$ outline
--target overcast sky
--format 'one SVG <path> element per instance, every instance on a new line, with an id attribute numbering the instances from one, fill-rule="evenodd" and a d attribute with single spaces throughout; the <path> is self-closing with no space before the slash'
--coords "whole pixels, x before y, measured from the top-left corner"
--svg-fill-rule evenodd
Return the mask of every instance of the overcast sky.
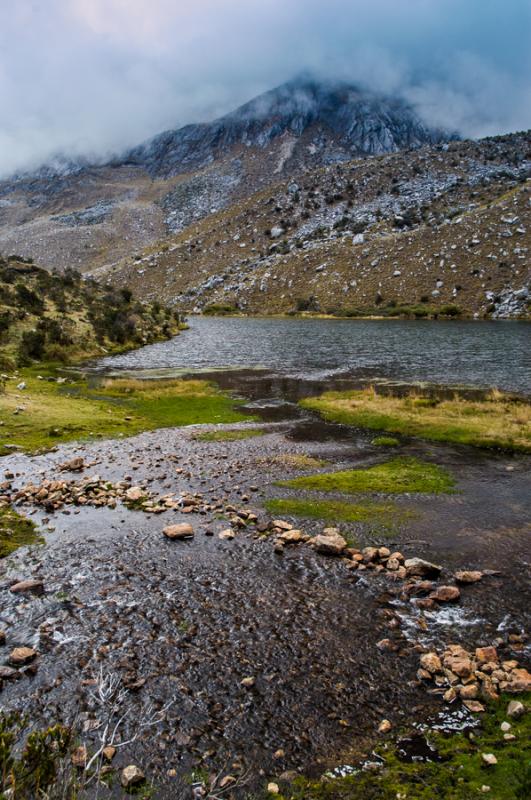
<path id="1" fill-rule="evenodd" d="M 99 157 L 135 144 L 167 128 L 212 118 L 307 69 L 327 77 L 343 77 L 389 93 L 400 93 L 414 102 L 427 121 L 458 130 L 464 135 L 479 136 L 531 127 L 531 1 L 525 0 L 0 0 L 0 175 L 35 166 L 57 153 Z"/>

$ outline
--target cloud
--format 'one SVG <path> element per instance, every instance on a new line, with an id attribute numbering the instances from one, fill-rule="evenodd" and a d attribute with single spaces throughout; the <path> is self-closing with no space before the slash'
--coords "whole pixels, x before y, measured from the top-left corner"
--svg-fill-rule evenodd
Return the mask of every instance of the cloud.
<path id="1" fill-rule="evenodd" d="M 96 158 L 120 151 L 166 128 L 211 119 L 306 69 L 327 77 L 341 77 L 385 92 L 405 95 L 428 121 L 459 130 L 463 135 L 478 136 L 531 127 L 531 94 L 528 77 L 531 72 L 531 5 L 525 0 L 408 0 L 407 4 L 389 0 L 239 0 L 61 0 L 20 0 L 0 5 L 0 175 L 36 166 L 57 153 Z"/>

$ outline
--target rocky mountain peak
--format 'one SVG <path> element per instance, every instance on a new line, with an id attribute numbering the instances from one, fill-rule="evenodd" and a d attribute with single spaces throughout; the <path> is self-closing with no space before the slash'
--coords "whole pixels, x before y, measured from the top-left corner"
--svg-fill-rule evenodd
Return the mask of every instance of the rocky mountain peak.
<path id="1" fill-rule="evenodd" d="M 264 148 L 291 136 L 290 159 L 303 161 L 303 155 L 298 150 L 304 149 L 304 159 L 314 156 L 313 161 L 324 164 L 365 155 L 373 155 L 431 144 L 450 138 L 446 132 L 429 128 L 405 101 L 370 92 L 352 84 L 334 81 L 320 81 L 306 75 L 288 82 L 253 99 L 234 111 L 210 123 L 186 126 L 180 129 L 167 131 L 132 150 L 119 162 L 143 166 L 154 176 L 167 176 L 201 168 L 236 152 L 240 148 Z"/>

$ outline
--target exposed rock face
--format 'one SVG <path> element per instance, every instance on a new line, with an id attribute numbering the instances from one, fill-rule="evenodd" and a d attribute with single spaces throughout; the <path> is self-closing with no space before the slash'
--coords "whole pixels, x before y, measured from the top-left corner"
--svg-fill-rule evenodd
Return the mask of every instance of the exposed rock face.
<path id="1" fill-rule="evenodd" d="M 283 136 L 289 146 L 284 148 L 284 162 L 297 156 L 299 150 L 304 149 L 306 158 L 323 163 L 343 161 L 358 155 L 375 155 L 437 142 L 449 136 L 439 131 L 430 130 L 404 101 L 376 95 L 347 84 L 319 82 L 309 79 L 298 79 L 289 82 L 252 100 L 233 112 L 211 123 L 187 126 L 177 130 L 165 132 L 131 151 L 117 162 L 144 166 L 152 176 L 168 176 L 207 166 L 236 146 L 264 148 Z"/>

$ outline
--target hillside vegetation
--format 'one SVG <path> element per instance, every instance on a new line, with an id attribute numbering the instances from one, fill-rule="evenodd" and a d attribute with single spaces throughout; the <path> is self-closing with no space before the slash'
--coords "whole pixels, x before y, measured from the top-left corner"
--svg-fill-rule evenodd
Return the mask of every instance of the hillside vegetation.
<path id="1" fill-rule="evenodd" d="M 116 288 L 83 278 L 79 273 L 69 269 L 59 276 L 15 257 L 0 258 L 0 356 L 3 370 L 8 370 L 42 360 L 65 362 L 149 343 L 176 335 L 180 327 L 178 314 L 156 303 L 144 304 L 135 299 L 128 288 Z"/>

